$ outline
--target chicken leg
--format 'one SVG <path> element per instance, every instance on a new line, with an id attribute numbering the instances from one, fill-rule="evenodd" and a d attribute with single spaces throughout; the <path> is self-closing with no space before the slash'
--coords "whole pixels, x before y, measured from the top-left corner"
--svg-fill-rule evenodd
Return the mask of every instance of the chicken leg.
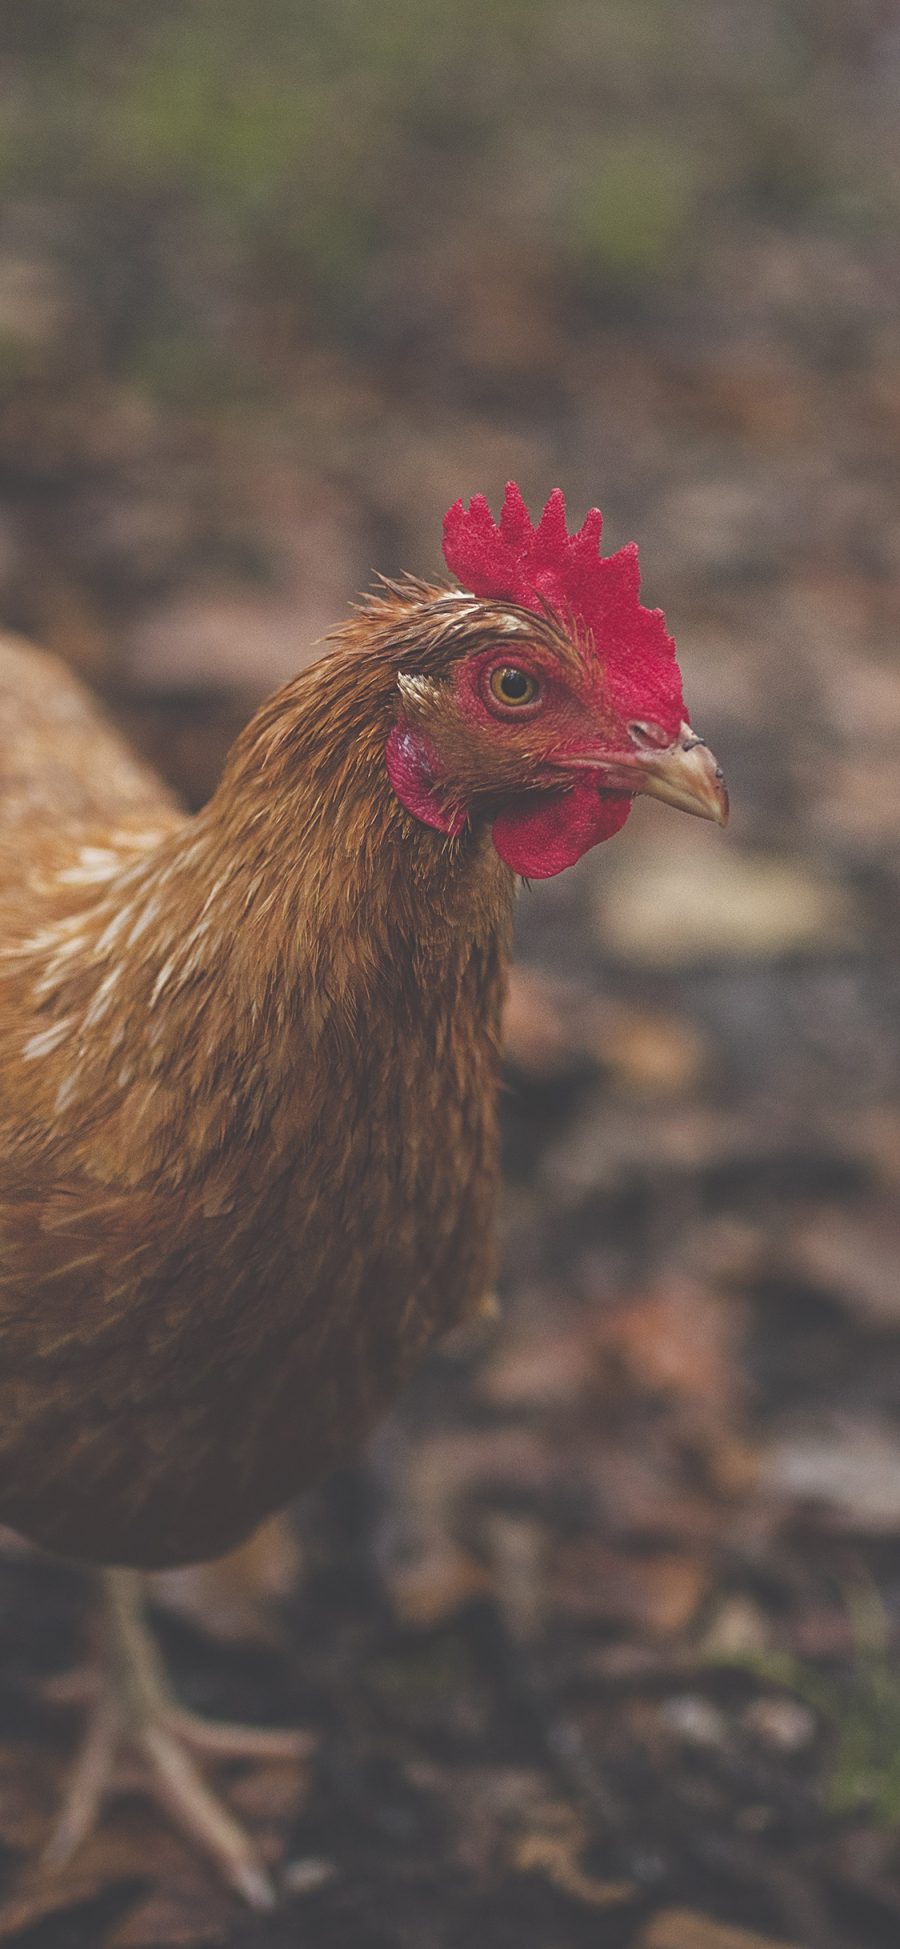
<path id="1" fill-rule="evenodd" d="M 148 1772 L 148 1784 L 176 1825 L 208 1856 L 228 1884 L 256 1909 L 272 1908 L 276 1900 L 275 1888 L 252 1840 L 205 1781 L 191 1753 L 230 1758 L 301 1759 L 311 1751 L 312 1738 L 302 1730 L 263 1729 L 236 1723 L 209 1722 L 180 1707 L 172 1694 L 163 1663 L 144 1616 L 140 1572 L 111 1568 L 101 1573 L 105 1600 L 106 1640 L 101 1689 L 92 1704 L 86 1733 L 71 1773 L 58 1822 L 43 1855 L 43 1867 L 51 1872 L 63 1866 L 94 1827 L 105 1796 L 112 1785 L 115 1762 L 124 1747 L 139 1756 Z"/>

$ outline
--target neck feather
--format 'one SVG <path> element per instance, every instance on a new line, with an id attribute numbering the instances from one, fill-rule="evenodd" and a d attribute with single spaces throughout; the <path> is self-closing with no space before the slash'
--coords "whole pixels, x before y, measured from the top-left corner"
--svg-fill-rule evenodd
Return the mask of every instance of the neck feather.
<path id="1" fill-rule="evenodd" d="M 24 1052 L 46 1078 L 48 1114 L 82 1124 L 107 1115 L 114 1101 L 135 1117 L 151 1086 L 157 1102 L 179 1096 L 192 1105 L 196 1142 L 223 1142 L 223 1101 L 261 1129 L 268 1111 L 325 1037 L 333 1060 L 351 1062 L 360 1039 L 376 1033 L 380 1010 L 427 1035 L 466 993 L 466 1007 L 476 1006 L 481 969 L 494 1003 L 507 949 L 513 882 L 482 831 L 451 839 L 419 824 L 397 803 L 388 780 L 383 751 L 395 710 L 396 667 L 373 655 L 361 658 L 353 624 L 338 647 L 261 708 L 232 749 L 220 787 L 207 807 L 90 892 L 89 903 L 63 913 L 15 957 Z M 40 1079 L 31 1071 L 29 1101 Z"/>

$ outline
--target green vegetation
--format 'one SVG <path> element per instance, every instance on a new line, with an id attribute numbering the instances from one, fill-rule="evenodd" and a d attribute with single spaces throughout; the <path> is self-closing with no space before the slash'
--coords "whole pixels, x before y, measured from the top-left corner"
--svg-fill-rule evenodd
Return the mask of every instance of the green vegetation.
<path id="1" fill-rule="evenodd" d="M 873 127 L 867 155 L 848 154 L 835 104 L 853 78 L 847 59 L 834 59 L 814 11 L 774 0 L 756 9 L 724 8 L 715 0 L 612 0 L 595 8 L 576 0 L 459 0 L 452 10 L 433 0 L 160 0 L 150 9 L 137 0 L 34 0 L 0 19 L 0 185 L 8 202 L 47 203 L 61 250 L 92 308 L 106 309 L 105 363 L 163 397 L 179 393 L 196 341 L 229 335 L 222 302 L 278 311 L 279 343 L 318 335 L 379 348 L 422 303 L 453 316 L 459 255 L 493 237 L 561 292 L 577 291 L 595 311 L 624 291 L 639 305 L 703 271 L 710 239 L 741 210 L 768 222 L 884 223 L 889 133 Z M 117 258 L 115 290 L 103 285 L 105 263 Z"/>
<path id="2" fill-rule="evenodd" d="M 847 1592 L 846 1601 L 851 1621 L 854 1648 L 851 1670 L 831 1676 L 816 1666 L 789 1653 L 768 1652 L 754 1655 L 745 1662 L 762 1678 L 793 1693 L 815 1712 L 831 1735 L 824 1797 L 829 1811 L 837 1815 L 865 1814 L 887 1827 L 900 1824 L 900 1662 L 890 1645 L 886 1616 L 874 1585 Z"/>

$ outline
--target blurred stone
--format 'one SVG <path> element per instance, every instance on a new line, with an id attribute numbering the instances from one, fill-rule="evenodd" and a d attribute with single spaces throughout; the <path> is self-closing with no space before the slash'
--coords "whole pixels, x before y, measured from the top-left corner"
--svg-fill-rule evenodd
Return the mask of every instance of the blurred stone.
<path id="1" fill-rule="evenodd" d="M 789 1427 L 762 1452 L 760 1464 L 761 1491 L 795 1504 L 815 1504 L 827 1511 L 838 1526 L 875 1534 L 889 1534 L 900 1528 L 900 1433 L 873 1415 L 871 1419 L 834 1413 Z"/>
<path id="2" fill-rule="evenodd" d="M 844 948 L 858 941 L 854 904 L 848 891 L 803 860 L 742 852 L 712 843 L 683 851 L 672 842 L 635 846 L 602 882 L 595 910 L 595 933 L 603 951 L 623 961 L 656 968 L 675 968 L 724 959 L 770 959 L 795 952 Z"/>
<path id="3" fill-rule="evenodd" d="M 710 1624 L 703 1637 L 702 1650 L 705 1656 L 726 1662 L 730 1659 L 742 1660 L 765 1649 L 769 1640 L 769 1632 L 766 1618 L 760 1608 L 748 1597 L 737 1595 L 725 1599 L 717 1609 Z"/>
<path id="4" fill-rule="evenodd" d="M 665 1727 L 685 1744 L 702 1749 L 721 1747 L 726 1743 L 728 1730 L 725 1718 L 721 1711 L 701 1694 L 679 1694 L 664 1700 L 659 1707 L 659 1716 Z"/>
<path id="5" fill-rule="evenodd" d="M 741 1716 L 741 1723 L 744 1729 L 763 1744 L 785 1754 L 798 1752 L 811 1743 L 817 1731 L 815 1717 L 811 1710 L 799 1700 L 775 1696 L 755 1699 L 746 1707 Z"/>
<path id="6" fill-rule="evenodd" d="M 335 1865 L 325 1859 L 313 1857 L 307 1857 L 285 1864 L 280 1873 L 280 1880 L 287 1893 L 293 1896 L 301 1896 L 315 1892 L 335 1877 L 336 1871 Z"/>

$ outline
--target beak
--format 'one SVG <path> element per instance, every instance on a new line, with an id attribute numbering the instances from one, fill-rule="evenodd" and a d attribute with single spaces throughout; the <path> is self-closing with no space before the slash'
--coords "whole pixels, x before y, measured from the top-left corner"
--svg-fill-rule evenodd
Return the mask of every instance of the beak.
<path id="1" fill-rule="evenodd" d="M 569 755 L 561 762 L 564 771 L 587 770 L 595 773 L 602 789 L 647 795 L 725 827 L 729 817 L 729 801 L 723 773 L 703 739 L 686 722 L 681 725 L 677 739 L 669 747 L 653 741 L 654 728 L 635 723 L 628 727 L 635 749 L 627 754 L 604 751 L 580 756 Z"/>
<path id="2" fill-rule="evenodd" d="M 703 739 L 697 736 L 688 725 L 682 724 L 676 743 L 664 749 L 643 748 L 636 756 L 633 789 L 656 798 L 681 810 L 713 821 L 723 828 L 728 824 L 729 801 L 723 773 Z"/>

